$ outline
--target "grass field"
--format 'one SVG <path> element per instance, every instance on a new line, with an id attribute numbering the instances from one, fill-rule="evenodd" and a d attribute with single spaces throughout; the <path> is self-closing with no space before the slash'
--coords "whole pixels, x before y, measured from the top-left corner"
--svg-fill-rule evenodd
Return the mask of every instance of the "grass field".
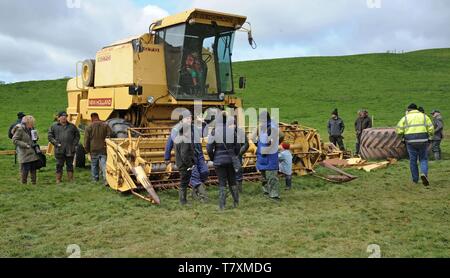
<path id="1" fill-rule="evenodd" d="M 132 196 L 120 195 L 100 185 L 90 183 L 88 170 L 77 171 L 77 184 L 53 185 L 53 161 L 39 176 L 39 187 L 23 186 L 18 183 L 18 169 L 13 164 L 13 157 L 0 156 L 0 257 L 67 257 L 66 249 L 69 244 L 79 244 L 83 257 L 368 257 L 366 250 L 369 244 L 380 244 L 382 257 L 450 257 L 450 234 L 449 230 L 450 208 L 450 140 L 443 142 L 444 162 L 430 162 L 432 187 L 411 186 L 407 162 L 403 161 L 387 169 L 368 174 L 360 171 L 350 170 L 360 178 L 344 185 L 330 184 L 313 177 L 294 178 L 294 190 L 288 193 L 282 192 L 282 203 L 275 203 L 262 196 L 259 185 L 252 183 L 245 184 L 245 189 L 239 209 L 217 212 L 218 192 L 216 188 L 210 188 L 211 203 L 205 204 L 191 202 L 191 206 L 182 208 L 178 206 L 176 190 L 159 193 L 164 204 L 156 208 Z M 450 103 L 446 100 L 450 90 L 450 49 L 415 52 L 401 55 L 377 54 L 342 57 L 323 57 L 243 62 L 235 64 L 235 76 L 244 75 L 248 78 L 248 89 L 241 94 L 247 107 L 278 107 L 283 121 L 297 120 L 306 125 L 318 128 L 325 139 L 326 123 L 332 110 L 337 107 L 348 127 L 345 134 L 347 147 L 353 147 L 354 139 L 352 128 L 357 109 L 368 108 L 375 117 L 375 126 L 394 126 L 404 113 L 405 108 L 411 101 L 423 106 L 428 111 L 438 107 L 446 117 L 450 112 Z M 0 113 L 0 149 L 11 149 L 11 143 L 6 137 L 6 130 L 19 110 L 35 115 L 43 144 L 47 127 L 51 124 L 54 113 L 65 108 L 65 80 L 29 82 L 0 86 L 0 98 L 3 108 Z"/>

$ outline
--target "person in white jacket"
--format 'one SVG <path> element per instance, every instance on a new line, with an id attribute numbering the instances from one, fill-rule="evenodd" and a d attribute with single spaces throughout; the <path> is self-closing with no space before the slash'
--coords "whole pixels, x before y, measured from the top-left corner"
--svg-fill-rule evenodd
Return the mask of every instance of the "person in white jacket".
<path id="1" fill-rule="evenodd" d="M 290 145 L 287 143 L 282 143 L 281 145 L 281 149 L 279 153 L 279 170 L 283 175 L 285 178 L 286 188 L 284 189 L 289 190 L 292 188 L 292 169 L 293 157 L 291 152 L 290 151 Z"/>

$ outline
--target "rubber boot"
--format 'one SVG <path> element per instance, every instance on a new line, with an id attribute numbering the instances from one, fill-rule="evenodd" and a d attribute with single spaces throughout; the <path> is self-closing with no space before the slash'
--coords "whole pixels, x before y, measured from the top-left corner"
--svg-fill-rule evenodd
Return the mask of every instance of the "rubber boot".
<path id="1" fill-rule="evenodd" d="M 237 185 L 238 191 L 239 193 L 243 193 L 243 188 L 242 181 L 237 181 Z"/>
<path id="2" fill-rule="evenodd" d="M 285 184 L 286 182 L 286 190 L 291 190 L 292 188 L 292 177 L 286 177 Z"/>
<path id="3" fill-rule="evenodd" d="M 238 186 L 233 186 L 229 189 L 231 190 L 231 194 L 233 198 L 233 207 L 236 208 L 239 206 L 239 191 Z"/>
<path id="4" fill-rule="evenodd" d="M 187 204 L 187 188 L 181 187 L 180 187 L 179 192 L 179 200 L 181 205 L 183 206 Z"/>
<path id="5" fill-rule="evenodd" d="M 225 208 L 226 204 L 226 191 L 225 187 L 221 186 L 219 189 L 219 208 L 222 212 Z"/>
<path id="6" fill-rule="evenodd" d="M 441 153 L 439 152 L 435 152 L 434 155 L 435 160 L 437 161 L 441 160 Z"/>
<path id="7" fill-rule="evenodd" d="M 62 180 L 62 174 L 60 173 L 56 173 L 56 184 L 60 184 Z"/>
<path id="8" fill-rule="evenodd" d="M 192 186 L 192 191 L 191 195 L 193 200 L 200 200 L 199 191 L 199 186 L 196 187 Z"/>
<path id="9" fill-rule="evenodd" d="M 31 172 L 31 181 L 33 185 L 36 185 L 37 181 L 37 174 L 36 170 L 32 171 Z"/>
<path id="10" fill-rule="evenodd" d="M 21 174 L 21 180 L 22 184 L 26 185 L 27 184 L 28 176 L 28 172 L 22 171 Z"/>
<path id="11" fill-rule="evenodd" d="M 72 172 L 67 172 L 68 180 L 69 182 L 73 182 L 74 180 L 74 173 Z"/>
<path id="12" fill-rule="evenodd" d="M 197 195 L 200 201 L 204 203 L 208 202 L 208 196 L 205 185 L 203 184 L 202 184 L 196 188 L 197 192 Z"/>

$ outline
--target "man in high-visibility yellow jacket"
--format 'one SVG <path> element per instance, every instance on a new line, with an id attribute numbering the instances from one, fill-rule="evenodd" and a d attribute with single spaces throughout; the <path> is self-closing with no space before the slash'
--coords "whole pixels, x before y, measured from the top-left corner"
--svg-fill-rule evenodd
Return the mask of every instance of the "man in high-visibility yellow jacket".
<path id="1" fill-rule="evenodd" d="M 410 166 L 413 182 L 417 184 L 419 180 L 419 171 L 417 161 L 419 159 L 422 174 L 420 178 L 425 186 L 429 186 L 428 171 L 428 147 L 430 139 L 434 134 L 434 127 L 430 118 L 426 114 L 419 112 L 416 104 L 411 104 L 408 108 L 406 116 L 401 119 L 397 126 L 397 131 L 398 135 L 403 136 L 405 140 L 410 160 Z"/>

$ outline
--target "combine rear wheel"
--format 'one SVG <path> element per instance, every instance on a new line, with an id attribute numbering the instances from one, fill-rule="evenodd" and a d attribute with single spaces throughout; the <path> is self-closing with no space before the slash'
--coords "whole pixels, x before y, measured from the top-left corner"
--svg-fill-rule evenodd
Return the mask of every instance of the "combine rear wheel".
<path id="1" fill-rule="evenodd" d="M 364 130 L 361 138 L 361 142 L 360 153 L 362 158 L 367 160 L 374 159 L 383 159 L 392 158 L 401 159 L 407 157 L 406 147 L 402 140 L 397 134 L 394 128 L 375 128 L 371 129 Z"/>
<path id="2" fill-rule="evenodd" d="M 112 119 L 107 122 L 110 127 L 111 127 L 112 131 L 112 137 L 115 138 L 128 138 L 128 129 L 132 127 L 132 124 L 124 119 L 120 118 L 116 118 Z"/>

